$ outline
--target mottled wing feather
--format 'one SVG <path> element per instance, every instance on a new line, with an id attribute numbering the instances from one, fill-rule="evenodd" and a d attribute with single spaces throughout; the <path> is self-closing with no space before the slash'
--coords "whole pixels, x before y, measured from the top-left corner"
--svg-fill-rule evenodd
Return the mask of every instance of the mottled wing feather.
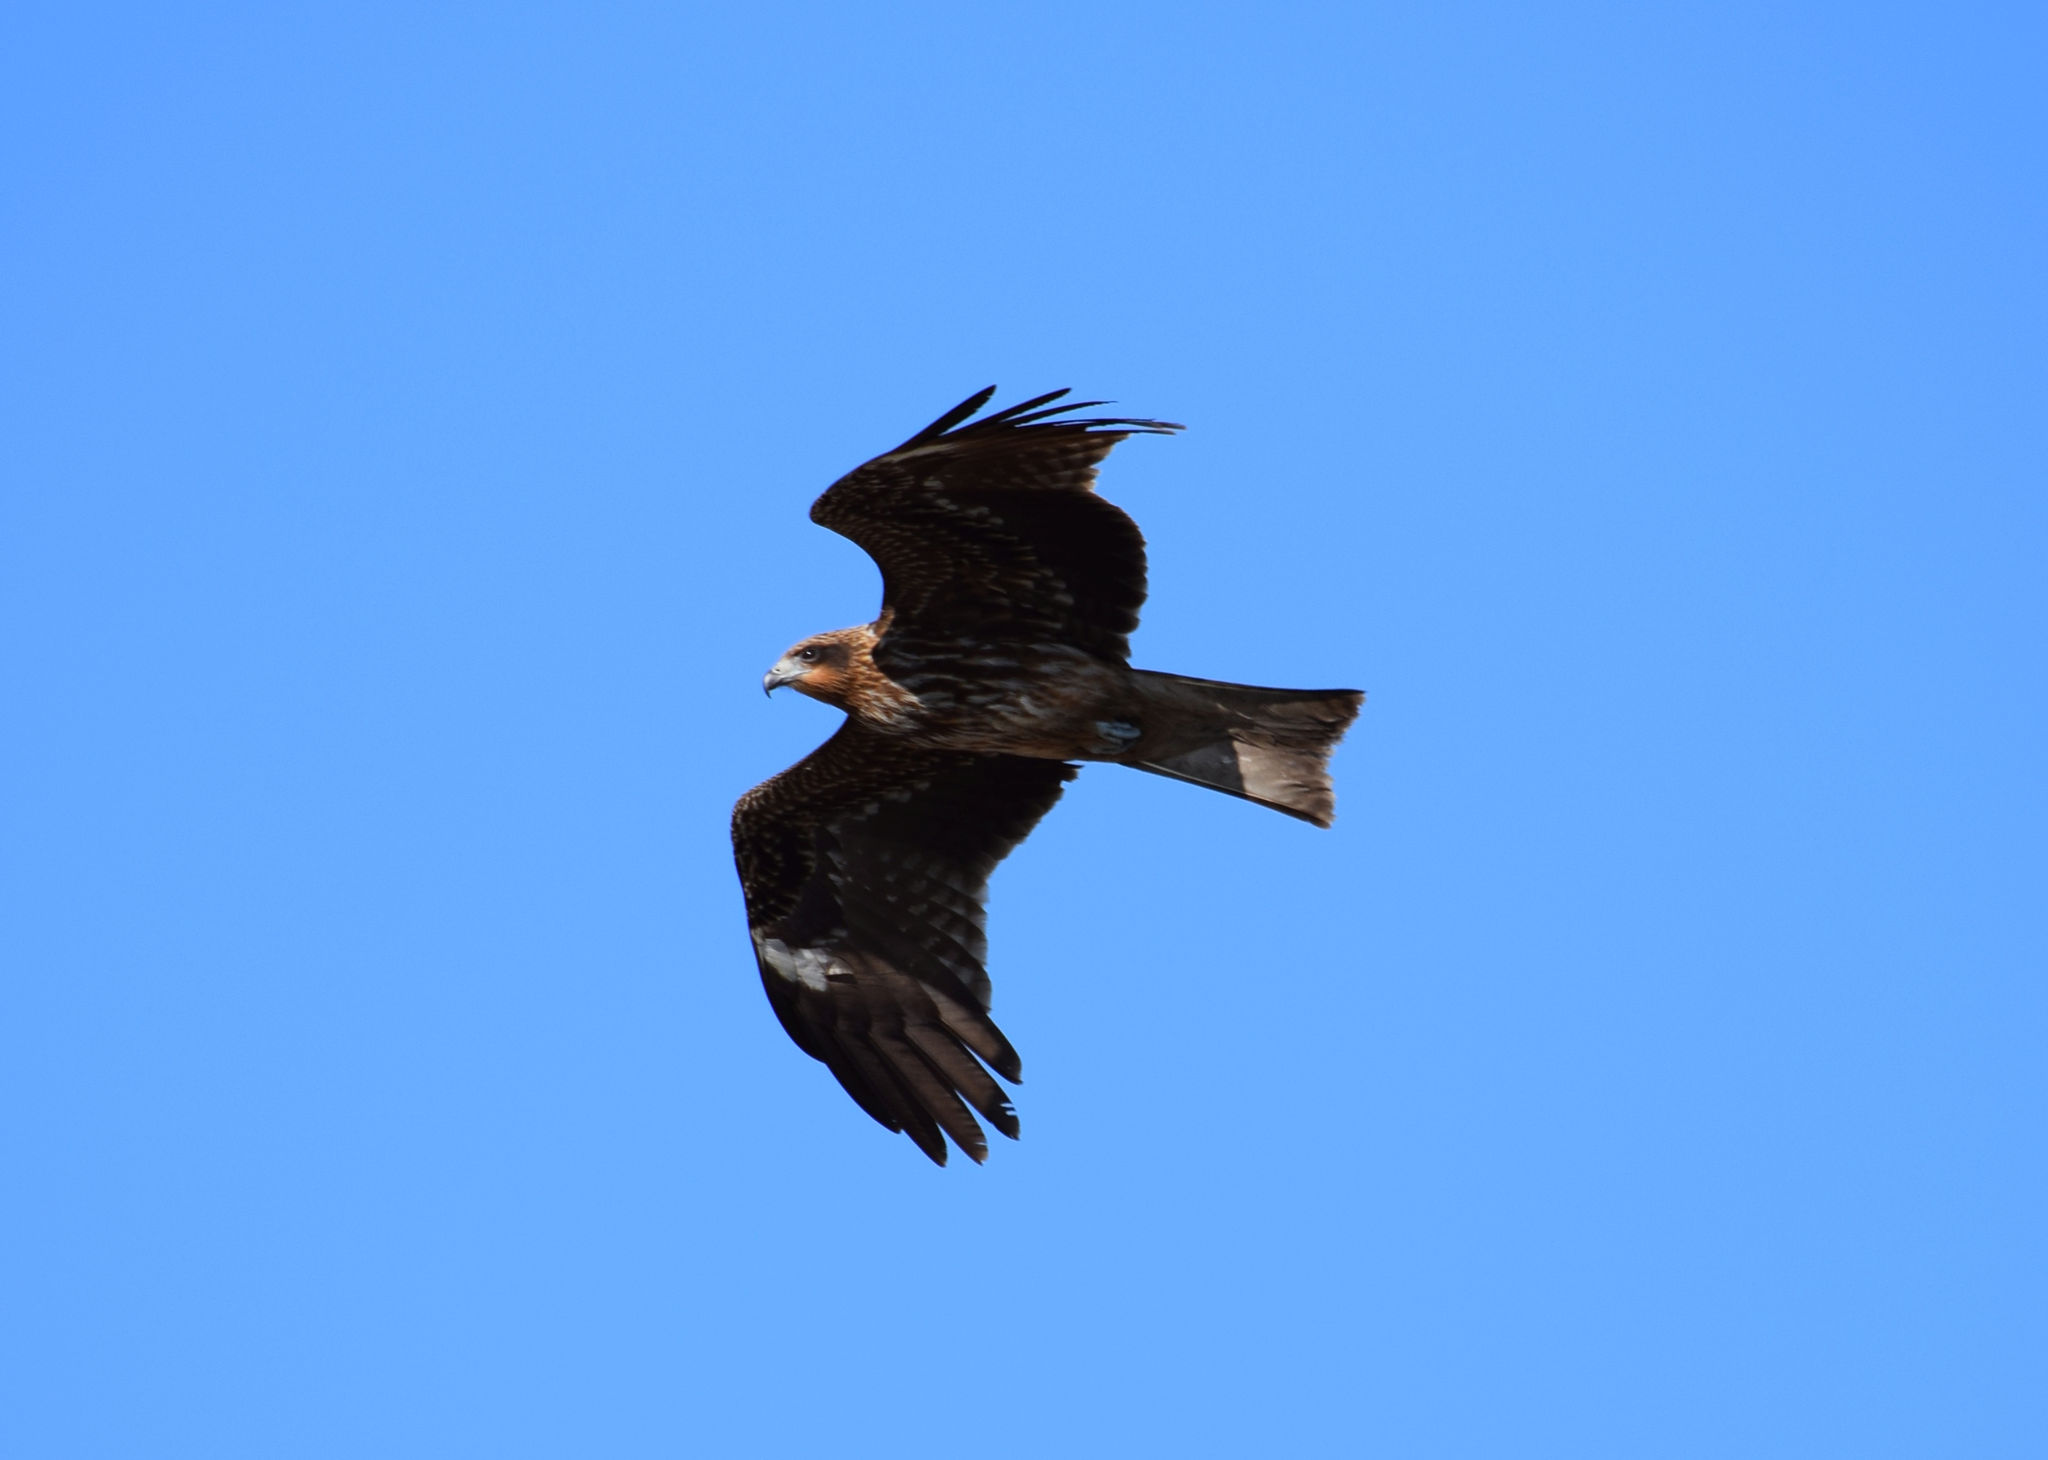
<path id="1" fill-rule="evenodd" d="M 811 518 L 862 545 L 882 569 L 887 629 L 874 654 L 883 671 L 913 677 L 915 665 L 943 658 L 960 644 L 1059 642 L 1122 662 L 1146 594 L 1144 538 L 1127 515 L 1092 492 L 1097 466 L 1113 447 L 1133 432 L 1163 433 L 1181 429 L 1172 423 L 1132 418 L 1077 418 L 1068 414 L 1101 402 L 1047 406 L 1067 394 L 1059 390 L 970 422 L 994 388 L 969 399 L 896 448 L 851 471 L 815 501 Z"/>
<path id="2" fill-rule="evenodd" d="M 990 1018 L 984 911 L 988 875 L 1057 800 L 1075 768 L 1060 762 L 917 749 L 850 722 L 810 756 L 747 794 L 734 809 L 733 842 L 764 988 L 783 1026 L 802 1050 L 825 1063 L 855 1101 L 881 1124 L 906 1133 L 936 1162 L 945 1163 L 947 1135 L 977 1162 L 986 1156 L 985 1140 L 969 1108 L 1006 1135 L 1017 1135 L 1016 1114 L 983 1063 L 1013 1082 L 1022 1076 L 1016 1052 Z"/>

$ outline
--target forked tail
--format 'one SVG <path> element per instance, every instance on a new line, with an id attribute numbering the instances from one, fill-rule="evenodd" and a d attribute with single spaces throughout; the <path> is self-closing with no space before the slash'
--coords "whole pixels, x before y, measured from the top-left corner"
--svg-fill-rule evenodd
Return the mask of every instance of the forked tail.
<path id="1" fill-rule="evenodd" d="M 1355 718 L 1365 696 L 1356 690 L 1288 690 L 1256 687 L 1140 670 L 1132 671 L 1142 702 L 1142 738 L 1118 763 L 1223 791 L 1327 828 L 1334 816 L 1334 796 L 1327 770 L 1328 757 Z"/>

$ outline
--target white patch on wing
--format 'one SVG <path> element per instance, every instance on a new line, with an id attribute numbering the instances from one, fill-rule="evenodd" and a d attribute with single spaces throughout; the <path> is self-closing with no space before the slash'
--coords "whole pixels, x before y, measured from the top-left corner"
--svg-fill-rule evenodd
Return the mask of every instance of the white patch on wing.
<path id="1" fill-rule="evenodd" d="M 781 939 L 757 937 L 755 941 L 761 956 L 771 969 L 786 980 L 799 983 L 818 992 L 826 991 L 828 977 L 833 974 L 848 975 L 851 971 L 827 950 L 810 947 L 791 948 Z"/>

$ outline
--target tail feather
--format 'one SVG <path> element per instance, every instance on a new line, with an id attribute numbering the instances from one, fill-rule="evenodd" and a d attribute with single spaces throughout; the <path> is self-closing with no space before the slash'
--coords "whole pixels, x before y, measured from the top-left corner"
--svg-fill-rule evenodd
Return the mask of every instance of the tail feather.
<path id="1" fill-rule="evenodd" d="M 1287 690 L 1248 686 L 1147 671 L 1133 671 L 1142 702 L 1140 739 L 1119 761 L 1138 769 L 1220 790 L 1327 828 L 1334 818 L 1334 795 L 1327 770 L 1327 759 L 1359 712 L 1364 696 L 1356 690 Z"/>

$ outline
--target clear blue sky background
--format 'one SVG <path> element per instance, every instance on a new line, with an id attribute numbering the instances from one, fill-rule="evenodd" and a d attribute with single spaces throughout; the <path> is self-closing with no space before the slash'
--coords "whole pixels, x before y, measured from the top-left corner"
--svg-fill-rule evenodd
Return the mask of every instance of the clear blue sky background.
<path id="1" fill-rule="evenodd" d="M 2048 1452 L 2043 565 L 2048 543 L 2048 34 L 2036 8 L 2013 6 L 1054 5 L 16 6 L 1 61 L 6 809 L 0 1452 L 28 1457 L 1378 1455 L 1408 1457 L 2036 1456 Z M 866 1119 L 778 1029 L 757 985 L 725 837 L 731 800 L 823 739 L 837 715 L 758 687 L 790 640 L 872 615 L 875 570 L 804 514 L 827 481 L 992 380 L 1011 398 L 1067 384 L 1191 429 L 1121 447 L 1104 482 L 1150 536 L 1154 591 L 1138 662 L 1219 678 L 1368 688 L 1328 833 L 1193 788 L 1095 767 L 994 882 L 996 1012 L 1025 1055 L 1024 1141 L 942 1172 Z"/>

